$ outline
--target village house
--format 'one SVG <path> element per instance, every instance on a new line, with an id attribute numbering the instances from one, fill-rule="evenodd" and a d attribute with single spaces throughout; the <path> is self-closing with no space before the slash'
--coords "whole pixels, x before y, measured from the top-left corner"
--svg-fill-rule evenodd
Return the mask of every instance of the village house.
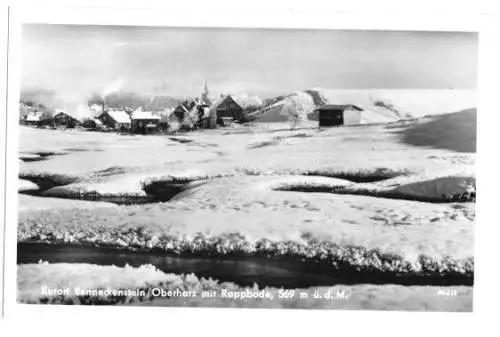
<path id="1" fill-rule="evenodd" d="M 80 125 L 80 121 L 67 113 L 62 111 L 58 111 L 52 116 L 51 121 L 52 126 L 56 127 L 60 127 L 73 128 L 76 126 Z"/>
<path id="2" fill-rule="evenodd" d="M 188 100 L 181 103 L 174 109 L 173 113 L 178 120 L 183 124 L 187 125 L 188 124 L 195 128 L 209 128 L 210 104 L 208 99 L 204 100 L 199 98 L 194 99 L 196 100 Z"/>
<path id="3" fill-rule="evenodd" d="M 152 114 L 154 113 L 150 111 L 144 111 L 140 108 L 136 110 L 131 114 L 131 131 L 135 133 L 140 133 L 144 134 L 153 132 L 157 130 L 161 119 L 159 115 Z"/>
<path id="4" fill-rule="evenodd" d="M 125 111 L 117 110 L 109 110 L 99 114 L 98 118 L 103 124 L 113 129 L 118 130 L 127 130 L 131 128 L 131 119 L 129 115 Z"/>
<path id="5" fill-rule="evenodd" d="M 174 109 L 173 113 L 177 118 L 180 122 L 181 121 L 185 120 L 196 107 L 196 102 L 193 100 L 187 100 L 183 102 L 177 105 L 178 106 Z"/>
<path id="6" fill-rule="evenodd" d="M 40 125 L 41 119 L 41 115 L 38 113 L 31 113 L 28 115 L 24 117 L 23 124 L 25 125 L 36 126 Z"/>
<path id="7" fill-rule="evenodd" d="M 25 121 L 27 116 L 31 114 L 35 114 L 37 112 L 36 109 L 22 102 L 20 102 L 19 111 L 19 120 L 22 125 Z"/>
<path id="8" fill-rule="evenodd" d="M 361 124 L 362 114 L 363 109 L 355 105 L 350 104 L 344 105 L 338 105 L 326 104 L 321 106 L 317 109 L 320 127 L 325 127 L 343 125 L 350 125 Z"/>

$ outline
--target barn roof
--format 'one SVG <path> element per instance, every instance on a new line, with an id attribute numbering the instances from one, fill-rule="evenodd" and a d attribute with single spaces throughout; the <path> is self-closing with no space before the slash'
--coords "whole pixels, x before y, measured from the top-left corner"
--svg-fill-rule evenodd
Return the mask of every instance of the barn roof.
<path id="1" fill-rule="evenodd" d="M 331 104 L 324 104 L 317 109 L 320 110 L 343 110 L 352 109 L 350 108 L 360 111 L 364 110 L 356 105 L 350 104 L 339 105 Z"/>
<path id="2" fill-rule="evenodd" d="M 141 119 L 148 120 L 159 120 L 162 118 L 159 116 L 152 113 L 154 112 L 150 111 L 147 111 L 137 110 L 132 113 L 131 118 L 133 120 L 137 120 Z"/>
<path id="3" fill-rule="evenodd" d="M 233 100 L 237 103 L 244 109 L 248 107 L 254 106 L 258 106 L 262 105 L 262 101 L 259 97 L 255 96 L 232 96 Z"/>
<path id="4" fill-rule="evenodd" d="M 242 96 L 234 95 L 227 95 L 222 98 L 216 101 L 213 106 L 215 106 L 215 107 L 219 105 L 228 99 L 231 99 L 236 103 L 243 109 L 250 107 L 262 105 L 262 101 L 259 97 L 255 96 L 251 96 L 241 95 Z"/>
<path id="5" fill-rule="evenodd" d="M 111 110 L 107 111 L 108 114 L 115 122 L 120 123 L 130 123 L 130 118 L 128 114 L 124 111 L 118 110 Z"/>

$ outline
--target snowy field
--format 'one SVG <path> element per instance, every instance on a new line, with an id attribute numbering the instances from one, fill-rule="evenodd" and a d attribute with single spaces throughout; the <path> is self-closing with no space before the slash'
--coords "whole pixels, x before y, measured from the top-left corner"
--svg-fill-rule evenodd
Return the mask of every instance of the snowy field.
<path id="1" fill-rule="evenodd" d="M 472 302 L 474 209 L 475 195 L 475 109 L 424 117 L 425 105 L 415 118 L 392 123 L 319 129 L 310 121 L 292 131 L 288 123 L 258 124 L 168 136 L 146 136 L 78 131 L 45 130 L 23 127 L 20 132 L 19 213 L 18 241 L 24 243 L 45 243 L 70 245 L 103 246 L 134 251 L 153 251 L 164 254 L 247 258 L 253 256 L 268 259 L 283 257 L 325 265 L 324 272 L 339 275 L 341 285 L 343 273 L 348 274 L 353 294 L 351 308 L 418 310 L 470 311 Z M 57 302 L 57 299 L 44 299 L 36 290 L 42 280 L 71 283 L 73 277 L 81 282 L 97 282 L 94 273 L 102 272 L 100 268 L 114 268 L 112 273 L 125 273 L 124 268 L 55 263 L 45 264 L 19 264 L 19 301 L 24 302 Z M 176 277 L 157 271 L 127 275 L 133 285 L 147 288 Z M 434 294 L 439 290 L 436 279 L 457 280 L 458 298 L 446 301 Z M 273 300 L 263 307 L 343 307 L 337 303 L 314 304 L 297 301 L 286 304 Z M 183 305 L 178 300 L 144 298 L 140 305 Z M 214 306 L 260 306 L 219 300 L 210 303 Z M 110 278 L 109 284 L 95 285 L 125 287 L 123 277 Z M 386 276 L 393 280 L 390 285 L 382 281 Z M 197 305 L 194 300 L 186 305 Z"/>

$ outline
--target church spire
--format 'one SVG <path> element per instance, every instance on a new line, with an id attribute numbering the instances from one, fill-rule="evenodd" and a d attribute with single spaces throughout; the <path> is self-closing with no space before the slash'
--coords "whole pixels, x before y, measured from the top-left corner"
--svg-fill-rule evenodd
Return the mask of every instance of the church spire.
<path id="1" fill-rule="evenodd" d="M 211 105 L 212 102 L 211 101 L 209 97 L 209 94 L 207 80 L 205 77 L 205 86 L 204 91 L 201 96 L 201 100 L 206 104 Z"/>

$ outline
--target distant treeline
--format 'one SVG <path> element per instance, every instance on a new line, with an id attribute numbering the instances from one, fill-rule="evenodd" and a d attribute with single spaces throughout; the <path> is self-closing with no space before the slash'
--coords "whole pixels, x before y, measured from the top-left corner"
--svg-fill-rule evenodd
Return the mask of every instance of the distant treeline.
<path id="1" fill-rule="evenodd" d="M 104 103 L 107 109 L 115 109 L 128 111 L 132 111 L 140 107 L 149 111 L 162 111 L 168 108 L 174 107 L 182 100 L 163 95 L 151 96 L 143 95 L 131 92 L 116 92 L 105 96 L 95 93 L 91 94 L 87 99 L 87 103 L 89 107 L 95 104 L 101 105 Z M 22 89 L 20 96 L 21 118 L 33 112 L 41 112 L 43 117 L 51 117 L 57 108 L 64 106 L 63 99 L 57 98 L 55 92 L 39 88 Z"/>
<path id="2" fill-rule="evenodd" d="M 174 107 L 181 102 L 179 100 L 169 96 L 158 95 L 154 96 L 148 96 L 130 92 L 117 92 L 104 96 L 95 93 L 90 96 L 87 102 L 89 106 L 96 104 L 101 105 L 103 104 L 108 108 L 120 110 L 131 111 L 141 107 L 145 110 L 152 111 L 162 111 L 168 108 Z"/>

